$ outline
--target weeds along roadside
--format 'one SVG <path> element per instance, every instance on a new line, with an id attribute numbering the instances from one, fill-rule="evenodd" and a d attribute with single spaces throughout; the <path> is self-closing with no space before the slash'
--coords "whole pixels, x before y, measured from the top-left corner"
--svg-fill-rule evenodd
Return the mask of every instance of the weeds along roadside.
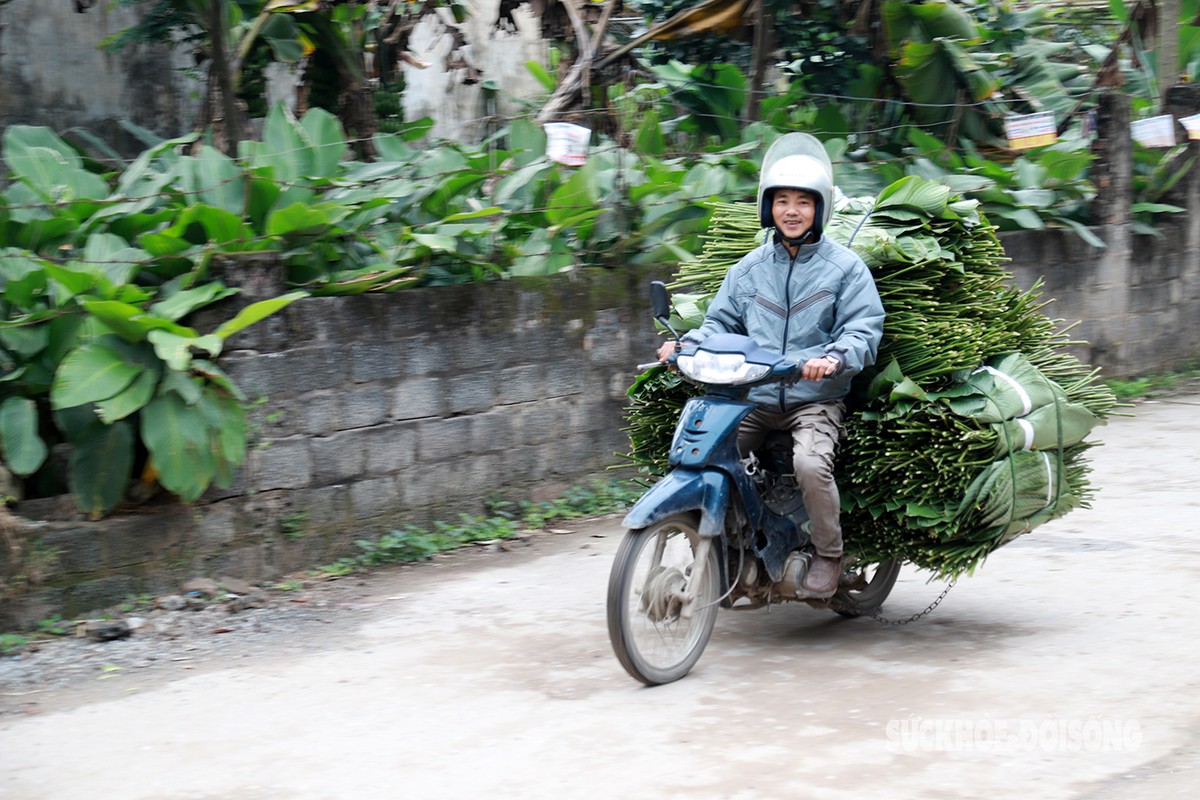
<path id="1" fill-rule="evenodd" d="M 573 485 L 557 498 L 541 502 L 494 499 L 488 501 L 486 515 L 461 514 L 456 521 L 436 521 L 429 527 L 410 525 L 393 531 L 374 541 L 362 539 L 355 542 L 358 553 L 309 570 L 308 575 L 318 578 L 333 578 L 366 572 L 373 568 L 390 564 L 417 562 L 470 545 L 497 542 L 524 537 L 553 523 L 573 519 L 586 519 L 624 511 L 641 495 L 645 488 L 627 479 L 598 479 L 587 483 Z M 24 631 L 0 632 L 0 657 L 18 654 L 34 641 L 74 635 L 77 622 L 55 615 Z M 105 619 L 153 608 L 156 599 L 151 595 L 141 594 L 132 596 L 100 616 Z M 275 591 L 301 591 L 306 583 L 294 576 L 266 586 Z"/>

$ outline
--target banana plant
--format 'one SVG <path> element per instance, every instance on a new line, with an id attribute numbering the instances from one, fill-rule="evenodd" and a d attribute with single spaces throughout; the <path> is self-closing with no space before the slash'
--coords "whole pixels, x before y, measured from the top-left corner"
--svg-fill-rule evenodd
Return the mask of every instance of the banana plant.
<path id="1" fill-rule="evenodd" d="M 975 21 L 958 5 L 947 0 L 911 4 L 905 0 L 887 0 L 882 7 L 881 15 L 888 53 L 893 65 L 893 75 L 913 105 L 913 115 L 922 125 L 941 125 L 948 131 L 953 123 L 959 134 L 975 141 L 996 141 L 1001 131 L 995 122 L 988 101 L 1000 86 L 994 72 L 1003 56 L 986 51 Z"/>
<path id="2" fill-rule="evenodd" d="M 65 477 L 42 476 L 50 481 L 63 480 L 83 510 L 95 517 L 108 512 L 122 500 L 136 464 L 185 501 L 196 500 L 210 484 L 227 485 L 245 456 L 245 427 L 241 393 L 214 361 L 230 336 L 305 295 L 298 291 L 252 304 L 210 333 L 203 334 L 183 322 L 190 313 L 236 293 L 218 281 L 204 280 L 209 258 L 218 251 L 239 252 L 264 247 L 241 220 L 246 194 L 241 175 L 229 170 L 223 156 L 207 147 L 196 156 L 178 155 L 171 143 L 150 150 L 128 167 L 113 183 L 87 169 L 76 151 L 47 129 L 12 125 L 4 133 L 4 159 L 9 171 L 0 218 L 0 367 L 0 448 L 11 471 L 27 478 L 44 470 L 52 444 L 65 443 L 70 453 Z M 171 188 L 184 190 L 201 201 L 184 208 L 174 207 Z"/>

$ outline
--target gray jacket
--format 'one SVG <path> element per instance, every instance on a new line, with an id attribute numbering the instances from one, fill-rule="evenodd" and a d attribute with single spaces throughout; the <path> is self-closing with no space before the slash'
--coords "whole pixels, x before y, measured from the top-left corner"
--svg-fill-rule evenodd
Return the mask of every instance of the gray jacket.
<path id="1" fill-rule="evenodd" d="M 794 260 L 783 245 L 772 240 L 755 249 L 729 270 L 700 327 L 684 335 L 685 341 L 701 342 L 709 335 L 720 331 L 751 336 L 760 347 L 779 352 L 800 364 L 811 358 L 832 355 L 841 365 L 834 375 L 822 381 L 800 380 L 793 384 L 764 385 L 752 390 L 749 400 L 770 411 L 786 411 L 806 403 L 838 400 L 847 396 L 852 378 L 874 362 L 882 335 L 885 312 L 870 271 L 856 253 L 824 236 L 818 243 L 802 245 Z"/>

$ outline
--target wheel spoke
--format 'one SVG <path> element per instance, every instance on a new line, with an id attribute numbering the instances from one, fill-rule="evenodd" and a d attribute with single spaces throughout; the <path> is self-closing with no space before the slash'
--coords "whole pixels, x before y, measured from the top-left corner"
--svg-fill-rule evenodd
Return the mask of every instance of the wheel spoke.
<path id="1" fill-rule="evenodd" d="M 618 554 L 610 581 L 609 606 L 610 637 L 621 662 L 634 677 L 648 684 L 664 683 L 682 677 L 694 664 L 708 641 L 717 610 L 715 600 L 719 591 L 715 552 L 707 541 L 701 540 L 691 522 L 678 518 L 628 535 Z"/>

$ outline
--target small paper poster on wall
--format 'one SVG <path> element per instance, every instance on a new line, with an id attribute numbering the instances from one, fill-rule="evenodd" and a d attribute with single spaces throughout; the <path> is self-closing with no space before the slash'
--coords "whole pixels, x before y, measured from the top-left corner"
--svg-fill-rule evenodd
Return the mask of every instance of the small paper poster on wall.
<path id="1" fill-rule="evenodd" d="M 1191 116 L 1180 118 L 1179 122 L 1182 124 L 1187 132 L 1187 136 L 1189 140 L 1195 140 L 1200 139 L 1200 114 L 1196 114 Z"/>
<path id="2" fill-rule="evenodd" d="M 1009 147 L 1016 150 L 1021 150 L 1053 144 L 1058 141 L 1056 125 L 1053 112 L 1040 112 L 1034 114 L 1009 116 L 1004 119 L 1005 129 Z"/>
<path id="3" fill-rule="evenodd" d="M 583 165 L 586 161 L 591 134 L 591 129 L 569 123 L 550 122 L 543 125 L 547 138 L 547 155 L 550 159 L 563 164 L 576 166 Z"/>
<path id="4" fill-rule="evenodd" d="M 1176 144 L 1175 125 L 1175 118 L 1171 115 L 1161 115 L 1151 118 L 1134 121 L 1132 125 L 1132 138 L 1141 145 L 1147 147 L 1171 147 Z"/>

